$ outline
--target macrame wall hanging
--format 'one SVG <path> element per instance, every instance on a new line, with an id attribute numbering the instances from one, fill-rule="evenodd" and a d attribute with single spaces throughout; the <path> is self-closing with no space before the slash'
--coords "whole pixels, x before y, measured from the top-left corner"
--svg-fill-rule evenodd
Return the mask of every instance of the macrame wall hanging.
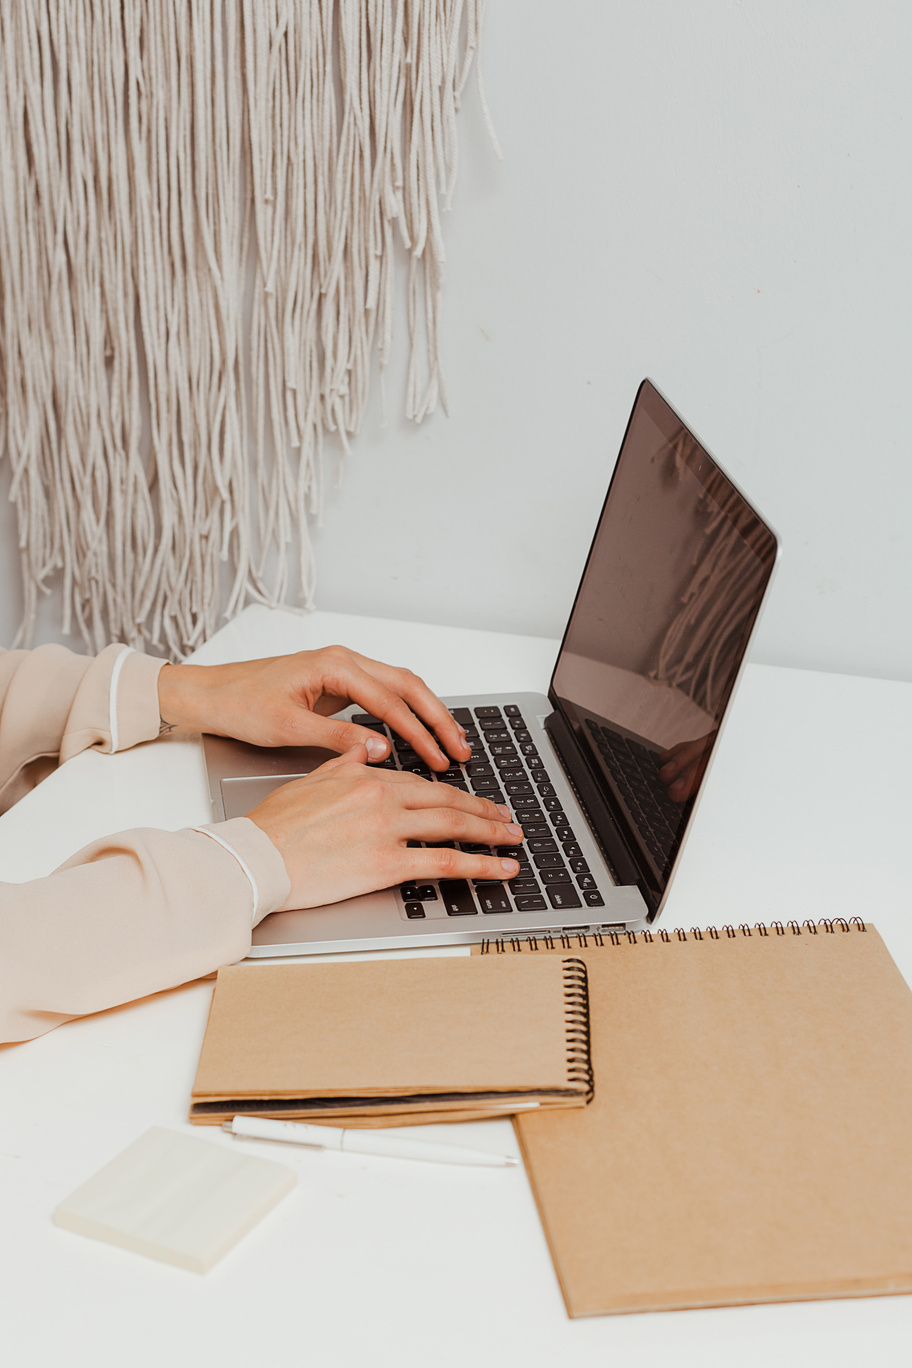
<path id="1" fill-rule="evenodd" d="M 39 595 L 62 581 L 63 632 L 79 631 L 90 649 L 115 639 L 183 654 L 249 601 L 312 603 L 315 575 L 306 519 L 320 513 L 323 440 L 334 433 L 343 450 L 363 418 L 374 356 L 382 374 L 392 343 L 397 253 L 405 261 L 409 352 L 405 413 L 419 422 L 443 397 L 438 344 L 443 250 L 440 209 L 449 205 L 457 168 L 456 113 L 478 42 L 484 0 L 2 0 L 0 24 L 0 453 L 9 460 L 26 600 L 19 644 L 31 641 Z"/>

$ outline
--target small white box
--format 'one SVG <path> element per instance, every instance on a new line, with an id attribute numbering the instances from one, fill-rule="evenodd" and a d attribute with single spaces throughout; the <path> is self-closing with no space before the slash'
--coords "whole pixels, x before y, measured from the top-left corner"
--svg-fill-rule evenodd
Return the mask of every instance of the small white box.
<path id="1" fill-rule="evenodd" d="M 239 1154 L 223 1146 L 155 1126 L 149 1130 L 57 1206 L 52 1218 L 58 1226 L 197 1272 L 205 1273 L 296 1185 L 295 1171 L 275 1162 Z"/>

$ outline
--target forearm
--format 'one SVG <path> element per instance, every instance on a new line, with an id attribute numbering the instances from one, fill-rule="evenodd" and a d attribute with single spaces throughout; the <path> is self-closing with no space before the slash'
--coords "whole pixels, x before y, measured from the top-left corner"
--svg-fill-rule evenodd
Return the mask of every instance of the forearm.
<path id="1" fill-rule="evenodd" d="M 65 760 L 91 746 L 106 751 L 122 749 L 158 735 L 159 724 L 157 678 L 163 662 L 114 644 L 95 658 L 76 655 L 60 646 L 50 645 L 31 651 L 0 652 L 0 811 L 12 805 L 60 760 Z"/>
<path id="2" fill-rule="evenodd" d="M 20 885 L 0 884 L 0 1042 L 21 1041 L 37 1036 L 74 1017 L 102 1010 L 190 980 L 246 955 L 253 925 L 285 901 L 290 883 L 281 857 L 261 831 L 244 818 L 199 831 L 137 830 L 106 838 L 80 852 L 48 878 Z"/>

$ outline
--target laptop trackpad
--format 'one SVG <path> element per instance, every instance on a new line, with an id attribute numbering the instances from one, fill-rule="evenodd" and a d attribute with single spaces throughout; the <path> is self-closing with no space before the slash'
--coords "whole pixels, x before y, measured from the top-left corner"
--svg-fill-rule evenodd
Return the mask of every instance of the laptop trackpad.
<path id="1" fill-rule="evenodd" d="M 225 820 L 244 816 L 277 788 L 304 775 L 284 774 L 221 780 L 220 785 L 225 812 Z"/>

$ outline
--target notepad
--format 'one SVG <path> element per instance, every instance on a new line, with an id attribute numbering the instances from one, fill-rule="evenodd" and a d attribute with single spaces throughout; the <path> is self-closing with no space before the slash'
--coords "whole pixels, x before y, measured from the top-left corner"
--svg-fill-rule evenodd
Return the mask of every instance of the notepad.
<path id="1" fill-rule="evenodd" d="M 552 943 L 518 940 L 489 946 L 491 958 L 559 958 L 572 951 L 588 968 L 595 1098 L 584 1112 L 516 1117 L 515 1125 L 569 1315 L 912 1292 L 912 995 L 873 926 L 825 922 L 684 932 L 556 937 Z"/>
<path id="2" fill-rule="evenodd" d="M 296 1172 L 285 1166 L 157 1126 L 149 1130 L 57 1206 L 53 1219 L 58 1226 L 196 1272 L 205 1273 L 296 1185 Z"/>
<path id="3" fill-rule="evenodd" d="M 190 1120 L 209 1125 L 243 1113 L 355 1126 L 378 1126 L 508 1115 L 519 1105 L 545 1110 L 583 1106 L 591 1095 L 586 970 L 580 959 L 429 958 L 370 962 L 227 967 L 219 971 L 192 1096 Z"/>

